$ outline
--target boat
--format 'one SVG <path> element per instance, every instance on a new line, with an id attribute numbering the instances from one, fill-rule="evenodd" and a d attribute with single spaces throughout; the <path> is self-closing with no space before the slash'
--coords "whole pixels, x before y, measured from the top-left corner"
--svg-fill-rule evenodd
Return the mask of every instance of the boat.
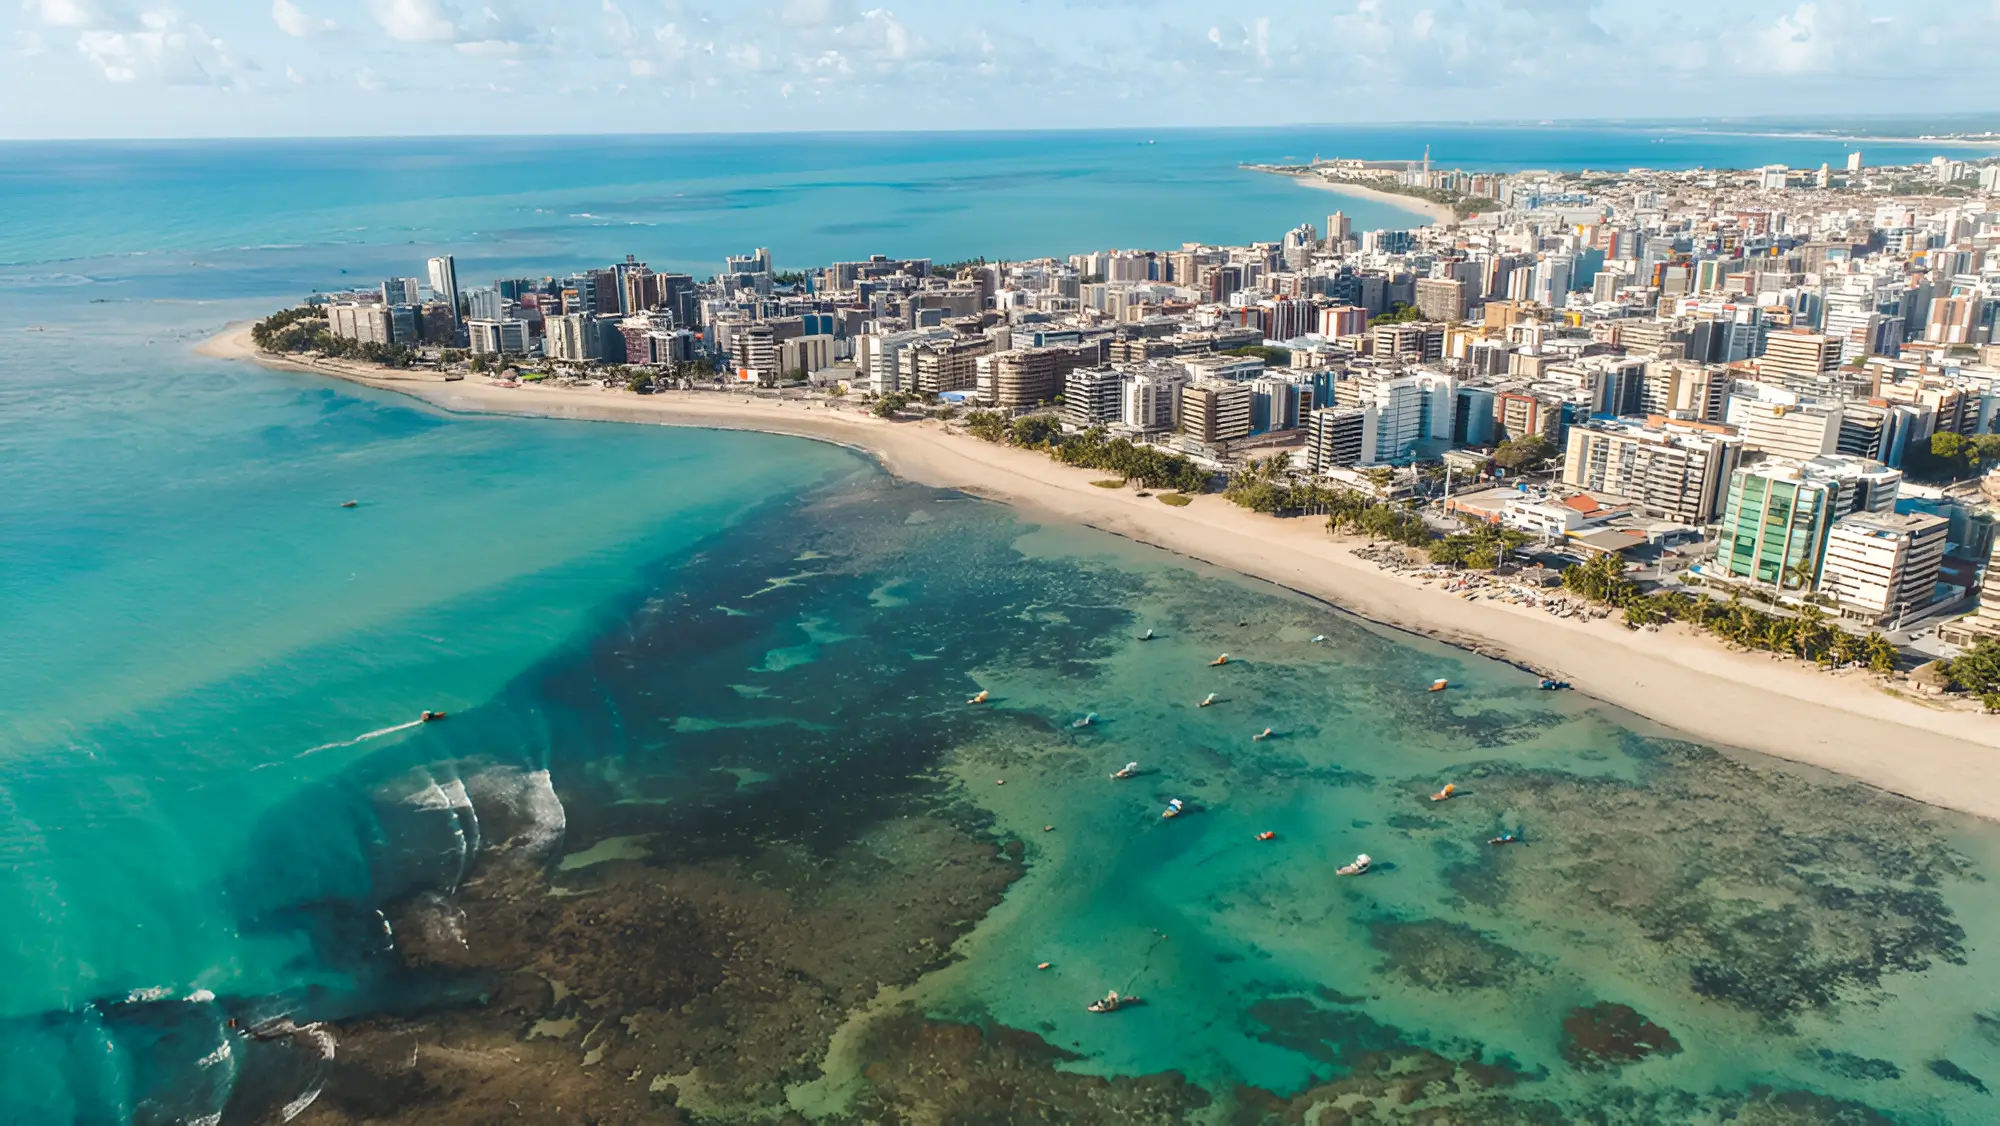
<path id="1" fill-rule="evenodd" d="M 1226 665 L 1229 661 L 1229 654 L 1223 653 L 1213 661 L 1209 663 L 1211 667 Z"/>
<path id="2" fill-rule="evenodd" d="M 420 715 L 419 723 L 429 723 L 447 718 L 447 713 L 443 711 L 435 711 L 425 710 Z"/>
<path id="3" fill-rule="evenodd" d="M 1430 799 L 1434 802 L 1440 802 L 1448 800 L 1453 797 L 1456 792 L 1455 784 L 1447 783 L 1440 791 L 1431 795 Z"/>
<path id="4" fill-rule="evenodd" d="M 1372 867 L 1372 858 L 1365 853 L 1357 856 L 1353 862 L 1336 870 L 1336 874 L 1342 876 L 1354 876 L 1365 874 Z"/>
<path id="5" fill-rule="evenodd" d="M 989 698 L 989 692 L 986 690 L 982 690 L 973 697 L 968 699 L 968 705 L 972 705 L 981 704 L 987 702 Z"/>
<path id="6" fill-rule="evenodd" d="M 1443 678 L 1437 678 L 1427 690 L 1433 692 L 1440 692 L 1446 690 L 1449 683 L 1447 679 Z"/>
<path id="7" fill-rule="evenodd" d="M 1498 836 L 1490 839 L 1488 844 L 1496 846 L 1522 842 L 1520 835 L 1517 831 L 1508 831 Z"/>
<path id="8" fill-rule="evenodd" d="M 1567 682 L 1544 678 L 1539 683 L 1539 689 L 1545 691 L 1555 691 L 1568 689 L 1572 686 Z"/>
<path id="9" fill-rule="evenodd" d="M 1089 713 L 1082 717 L 1072 722 L 1072 728 L 1082 728 L 1090 726 L 1094 724 L 1096 720 L 1096 713 Z"/>
<path id="10" fill-rule="evenodd" d="M 1111 774 L 1110 778 L 1114 780 L 1128 779 L 1135 776 L 1139 771 L 1139 764 L 1136 760 L 1127 764 L 1121 769 Z"/>
<path id="11" fill-rule="evenodd" d="M 1155 635 L 1154 630 L 1150 628 L 1137 638 L 1141 641 L 1149 641 L 1154 639 Z"/>
<path id="12" fill-rule="evenodd" d="M 1216 700 L 1217 693 L 1210 692 L 1197 706 L 1204 708 L 1211 706 Z"/>
<path id="13" fill-rule="evenodd" d="M 348 500 L 341 503 L 339 507 L 346 509 L 354 508 L 358 506 L 358 501 L 352 500 Z"/>
<path id="14" fill-rule="evenodd" d="M 1110 991 L 1105 998 L 1091 1003 L 1087 1007 L 1087 1011 L 1094 1013 L 1108 1013 L 1117 1011 L 1122 1008 L 1141 1004 L 1142 1000 L 1135 996 L 1122 997 L 1115 991 Z"/>
<path id="15" fill-rule="evenodd" d="M 1184 802 L 1177 798 L 1169 801 L 1166 808 L 1161 815 L 1163 819 L 1172 819 L 1181 815 L 1184 809 Z"/>
<path id="16" fill-rule="evenodd" d="M 1259 841 L 1272 841 L 1275 837 L 1275 832 L 1266 830 L 1257 834 L 1255 839 Z"/>
<path id="17" fill-rule="evenodd" d="M 1322 644 L 1326 640 L 1325 635 L 1321 634 L 1313 636 L 1310 640 L 1310 643 L 1317 644 Z"/>
<path id="18" fill-rule="evenodd" d="M 1263 741 L 1273 736 L 1274 732 L 1271 728 L 1267 727 L 1257 734 L 1253 736 L 1253 741 Z"/>

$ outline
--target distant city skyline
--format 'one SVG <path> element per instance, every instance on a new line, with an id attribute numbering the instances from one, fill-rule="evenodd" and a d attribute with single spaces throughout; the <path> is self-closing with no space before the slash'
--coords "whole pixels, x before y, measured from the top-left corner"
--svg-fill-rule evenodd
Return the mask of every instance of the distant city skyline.
<path id="1" fill-rule="evenodd" d="M 29 0 L 0 9 L 0 138 L 154 137 L 1210 126 L 1496 119 L 1683 118 L 1703 116 L 1968 114 L 2000 109 L 1972 53 L 2000 32 L 2000 4 L 1842 0 L 1655 5 L 1629 0 L 1284 0 L 1231 7 L 1185 0 L 1016 0 L 1000 6 L 913 0 L 891 6 L 853 0 L 784 0 L 708 6 L 676 0 L 608 0 L 576 10 L 520 2 L 270 0 Z"/>

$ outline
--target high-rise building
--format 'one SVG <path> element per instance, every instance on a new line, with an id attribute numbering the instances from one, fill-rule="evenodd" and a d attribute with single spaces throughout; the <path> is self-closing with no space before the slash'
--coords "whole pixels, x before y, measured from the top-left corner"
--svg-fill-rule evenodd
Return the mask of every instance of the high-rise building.
<path id="1" fill-rule="evenodd" d="M 835 337 L 828 334 L 814 334 L 784 339 L 778 343 L 777 366 L 780 379 L 788 379 L 809 375 L 832 366 Z"/>
<path id="2" fill-rule="evenodd" d="M 733 255 L 725 257 L 725 274 L 771 274 L 772 270 L 770 251 L 766 248 L 757 248 L 748 255 L 737 256 Z"/>
<path id="3" fill-rule="evenodd" d="M 1796 328 L 1771 333 L 1766 340 L 1764 353 L 1758 364 L 1760 377 L 1778 383 L 1787 378 L 1813 380 L 1832 373 L 1838 369 L 1842 361 L 1842 342 L 1835 337 Z"/>
<path id="4" fill-rule="evenodd" d="M 1379 358 L 1391 358 L 1414 363 L 1438 362 L 1443 356 L 1445 331 L 1442 325 L 1423 323 L 1376 324 L 1373 329 L 1374 355 Z"/>
<path id="5" fill-rule="evenodd" d="M 915 389 L 903 383 L 900 356 L 905 349 L 924 341 L 946 339 L 954 335 L 948 328 L 864 336 L 856 340 L 855 352 L 857 379 L 875 394 L 886 394 Z"/>
<path id="6" fill-rule="evenodd" d="M 464 296 L 468 319 L 487 320 L 497 321 L 504 317 L 508 303 L 495 288 L 480 287 L 465 291 Z"/>
<path id="7" fill-rule="evenodd" d="M 992 351 L 993 341 L 985 337 L 965 337 L 952 334 L 936 339 L 918 342 L 903 350 L 898 357 L 902 389 L 931 398 L 944 393 L 974 391 L 978 384 L 978 360 Z"/>
<path id="8" fill-rule="evenodd" d="M 1689 525 L 1707 525 L 1721 513 L 1731 478 L 1741 454 L 1742 441 L 1720 426 L 1678 426 L 1663 422 L 1597 421 L 1570 429 L 1562 477 L 1566 485 L 1628 498 L 1649 510 Z"/>
<path id="9" fill-rule="evenodd" d="M 1420 278 L 1415 281 L 1415 306 L 1423 318 L 1430 321 L 1453 322 L 1463 320 L 1466 312 L 1466 292 L 1463 282 L 1452 278 Z"/>
<path id="10" fill-rule="evenodd" d="M 430 288 L 437 299 L 448 304 L 452 310 L 455 319 L 459 317 L 460 293 L 455 271 L 455 260 L 453 256 L 443 256 L 429 259 L 427 265 Z"/>
<path id="11" fill-rule="evenodd" d="M 466 323 L 471 351 L 476 355 L 511 354 L 524 355 L 529 352 L 529 336 L 527 322 L 517 319 L 490 320 L 484 319 L 468 319 Z"/>
<path id="12" fill-rule="evenodd" d="M 327 306 L 328 330 L 333 337 L 365 343 L 387 345 L 393 343 L 393 337 L 389 307 L 381 304 L 344 302 Z"/>
<path id="13" fill-rule="evenodd" d="M 1183 366 L 1172 361 L 1151 361 L 1132 374 L 1122 389 L 1121 418 L 1124 425 L 1144 434 L 1178 429 L 1180 416 L 1180 392 L 1188 381 Z"/>
<path id="14" fill-rule="evenodd" d="M 1730 379 L 1726 368 L 1678 360 L 1656 360 L 1646 364 L 1641 393 L 1640 413 L 1704 422 L 1721 422 L 1726 416 L 1730 385 Z"/>
<path id="15" fill-rule="evenodd" d="M 1560 308 L 1567 303 L 1567 296 L 1572 287 L 1575 260 L 1572 256 L 1561 254 L 1546 254 L 1536 265 L 1532 276 L 1530 297 L 1541 304 L 1554 308 Z"/>
<path id="16" fill-rule="evenodd" d="M 381 285 L 382 298 L 384 305 L 418 305 L 421 300 L 421 283 L 418 278 L 387 278 Z"/>
<path id="17" fill-rule="evenodd" d="M 1818 590 L 1833 597 L 1842 615 L 1879 624 L 1900 619 L 1931 606 L 1947 547 L 1949 520 L 1936 515 L 1924 514 L 1867 513 L 1843 518 L 1835 524 L 1828 541 Z"/>
<path id="18" fill-rule="evenodd" d="M 1526 391 L 1509 391 L 1495 394 L 1495 438 L 1502 441 L 1517 440 L 1537 434 L 1554 443 L 1562 433 L 1564 414 L 1563 402 L 1552 397 Z"/>
<path id="19" fill-rule="evenodd" d="M 1049 402 L 1064 385 L 1065 372 L 1061 370 L 1061 348 L 1045 347 L 1016 349 L 980 356 L 975 367 L 976 380 L 981 400 L 997 407 L 1010 410 Z"/>
<path id="20" fill-rule="evenodd" d="M 1336 338 L 1361 335 L 1367 328 L 1368 314 L 1366 309 L 1352 305 L 1338 305 L 1320 309 L 1319 315 L 1318 334 L 1330 338 Z"/>
<path id="21" fill-rule="evenodd" d="M 544 318 L 544 353 L 551 359 L 579 362 L 603 358 L 599 334 L 592 318 L 585 314 L 569 314 Z"/>
<path id="22" fill-rule="evenodd" d="M 1400 465 L 1418 457 L 1429 444 L 1448 445 L 1452 434 L 1456 402 L 1456 382 L 1451 377 L 1432 372 L 1419 372 L 1398 378 L 1379 380 L 1361 390 L 1360 404 L 1374 411 L 1373 461 Z"/>
<path id="23" fill-rule="evenodd" d="M 1310 414 L 1307 450 L 1307 466 L 1312 472 L 1323 473 L 1336 468 L 1348 468 L 1375 463 L 1374 441 L 1377 430 L 1374 407 L 1354 408 L 1320 408 Z"/>
<path id="24" fill-rule="evenodd" d="M 1111 368 L 1086 368 L 1071 371 L 1063 381 L 1063 417 L 1065 422 L 1080 429 L 1116 422 L 1120 419 L 1125 378 L 1123 373 Z"/>
<path id="25" fill-rule="evenodd" d="M 1310 386 L 1281 376 L 1248 380 L 1252 393 L 1252 432 L 1261 432 L 1291 430 L 1299 427 L 1302 416 L 1310 413 L 1312 393 Z"/>
<path id="26" fill-rule="evenodd" d="M 1326 227 L 1328 242 L 1337 247 L 1349 240 L 1352 235 L 1351 220 L 1339 210 L 1328 217 Z"/>
<path id="27" fill-rule="evenodd" d="M 1817 583 L 1835 518 L 1839 489 L 1836 483 L 1806 474 L 1796 462 L 1773 460 L 1734 470 L 1721 524 L 1716 567 L 1729 578 L 1790 590 L 1810 590 Z"/>
<path id="28" fill-rule="evenodd" d="M 1804 460 L 1836 451 L 1840 430 L 1840 409 L 1763 402 L 1737 398 L 1730 403 L 1729 421 L 1740 429 L 1747 450 L 1759 451 L 1773 456 Z"/>
<path id="29" fill-rule="evenodd" d="M 1243 383 L 1199 382 L 1183 386 L 1181 394 L 1181 431 L 1210 446 L 1246 437 L 1251 433 L 1251 388 Z"/>

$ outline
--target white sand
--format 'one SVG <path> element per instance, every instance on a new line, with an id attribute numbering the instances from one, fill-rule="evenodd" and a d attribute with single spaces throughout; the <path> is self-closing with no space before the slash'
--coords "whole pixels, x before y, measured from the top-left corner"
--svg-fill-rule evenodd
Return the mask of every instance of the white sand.
<path id="1" fill-rule="evenodd" d="M 1344 181 L 1329 181 L 1315 174 L 1295 175 L 1272 173 L 1287 176 L 1308 187 L 1361 199 L 1378 202 L 1427 217 L 1432 225 L 1452 225 L 1459 221 L 1452 206 L 1412 196 L 1399 194 Z"/>
<path id="2" fill-rule="evenodd" d="M 1177 509 L 1133 492 L 1091 486 L 1103 473 L 1065 467 L 1039 453 L 998 446 L 946 431 L 938 422 L 885 422 L 857 410 L 756 401 L 717 392 L 639 396 L 617 391 L 498 385 L 477 377 L 449 383 L 424 375 L 400 376 L 346 363 L 305 364 L 257 354 L 239 324 L 197 349 L 206 355 L 326 374 L 407 394 L 452 411 L 746 429 L 811 437 L 865 449 L 897 476 L 1011 503 L 1037 514 L 1080 523 L 1308 593 L 1365 617 L 1501 656 L 1570 681 L 1578 690 L 1702 739 L 1819 766 L 1931 804 L 2000 820 L 2000 720 L 1963 707 L 1925 703 L 1884 691 L 1882 681 L 1860 672 L 1829 674 L 1795 661 L 1737 651 L 1676 625 L 1663 632 L 1633 632 L 1616 623 L 1559 619 L 1530 608 L 1458 597 L 1376 568 L 1350 554 L 1355 541 L 1335 540 L 1317 519 L 1280 520 L 1251 513 L 1212 495 Z"/>

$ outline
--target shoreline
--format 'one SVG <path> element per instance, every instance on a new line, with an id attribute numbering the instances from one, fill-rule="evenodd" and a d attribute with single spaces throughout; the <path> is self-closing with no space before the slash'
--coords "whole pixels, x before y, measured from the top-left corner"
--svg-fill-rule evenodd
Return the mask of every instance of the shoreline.
<path id="1" fill-rule="evenodd" d="M 1265 174 L 1286 177 L 1312 189 L 1353 197 L 1361 200 L 1380 203 L 1413 213 L 1427 220 L 1423 225 L 1438 226 L 1451 226 L 1459 221 L 1452 206 L 1412 196 L 1346 182 L 1331 182 L 1311 172 L 1293 174 L 1265 167 L 1253 169 Z"/>
<path id="2" fill-rule="evenodd" d="M 1678 623 L 1658 632 L 1630 631 L 1614 619 L 1584 622 L 1489 600 L 1470 601 L 1376 567 L 1351 553 L 1365 541 L 1331 538 L 1316 520 L 1284 520 L 1250 513 L 1217 496 L 1200 496 L 1183 508 L 1089 484 L 1102 473 L 1064 466 L 1039 452 L 1005 447 L 950 433 L 934 420 L 892 422 L 825 404 L 744 399 L 724 392 L 670 392 L 636 397 L 621 391 L 499 385 L 476 377 L 450 382 L 418 375 L 403 376 L 340 361 L 306 362 L 261 354 L 250 344 L 247 323 L 233 324 L 195 349 L 200 355 L 334 378 L 411 396 L 447 412 L 750 430 L 827 441 L 864 452 L 897 477 L 999 501 L 1051 519 L 1080 524 L 1311 597 L 1369 621 L 1570 681 L 1580 692 L 1701 740 L 1819 767 L 1910 799 L 2000 821 L 2000 723 L 1967 709 L 1921 703 L 1883 689 L 1865 672 L 1828 673 L 1771 655 L 1733 650 Z"/>

